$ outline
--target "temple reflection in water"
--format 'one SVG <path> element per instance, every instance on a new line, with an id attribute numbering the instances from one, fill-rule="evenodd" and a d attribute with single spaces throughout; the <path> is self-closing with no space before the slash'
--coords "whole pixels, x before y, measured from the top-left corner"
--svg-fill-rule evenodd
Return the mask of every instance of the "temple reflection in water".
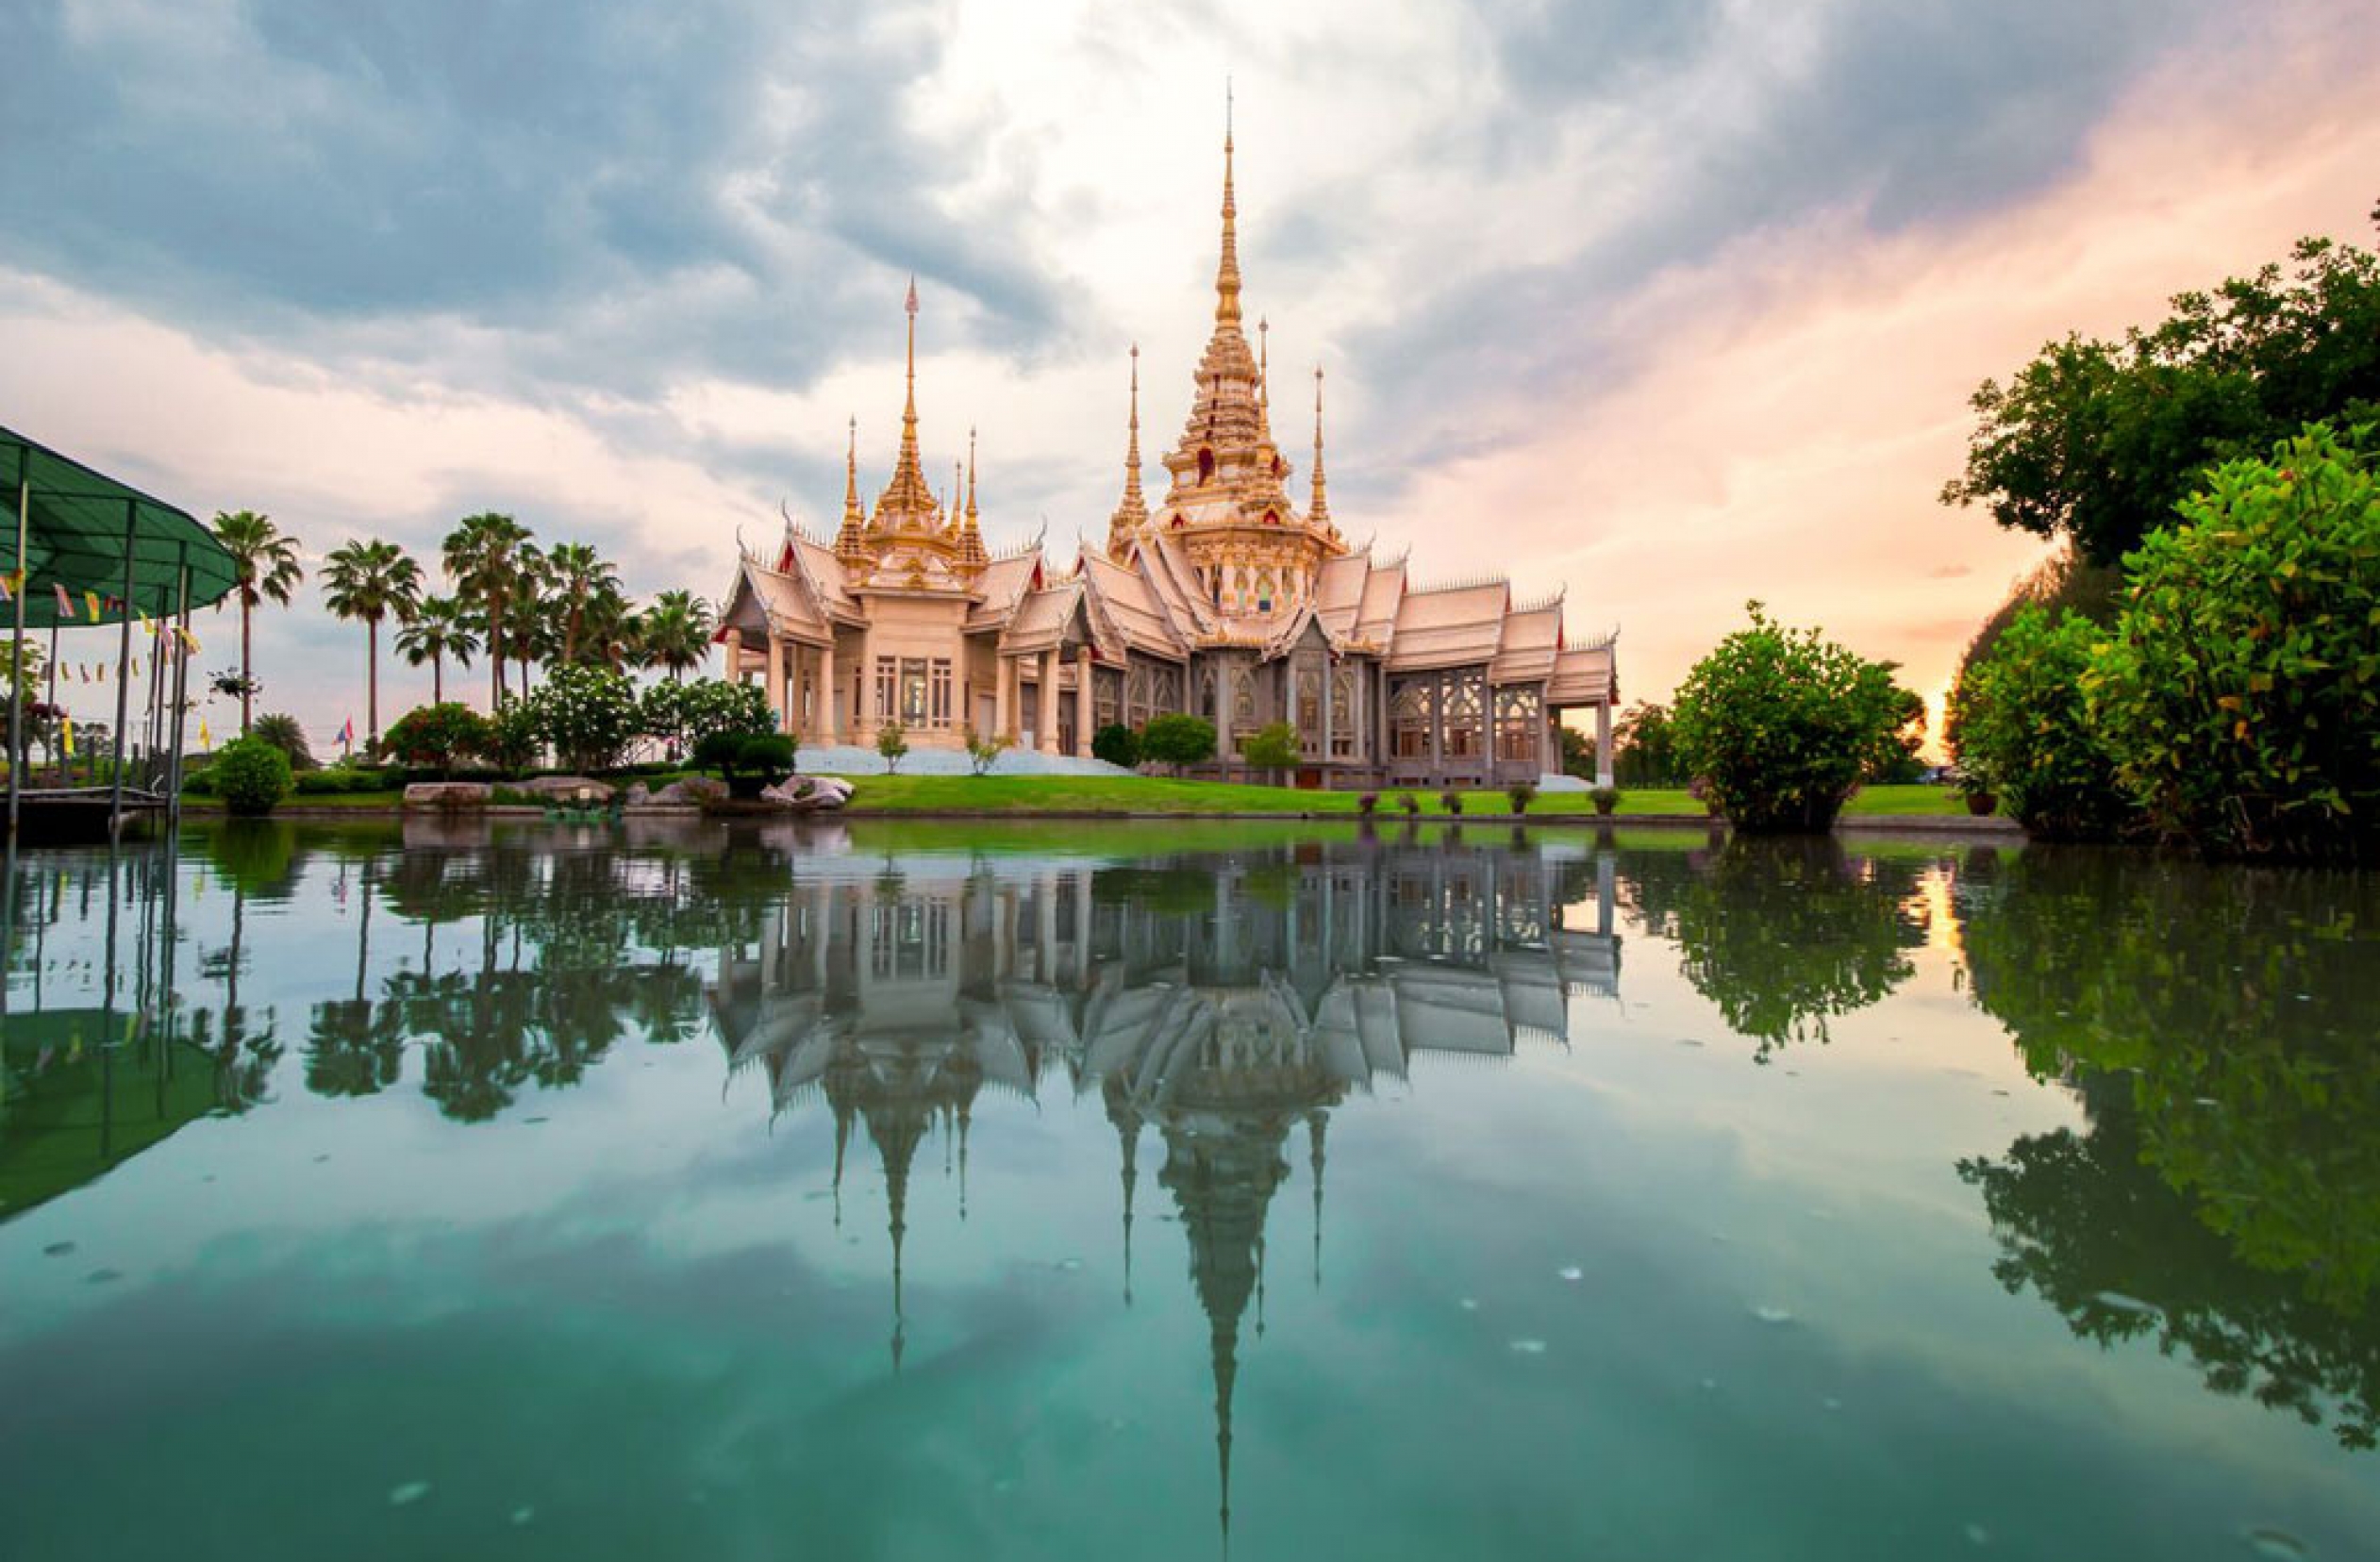
<path id="1" fill-rule="evenodd" d="M 1398 846 L 1361 841 L 1108 867 L 996 858 L 908 860 L 897 872 L 858 857 L 804 858 L 799 881 L 764 916 L 757 942 L 723 949 L 710 1004 L 732 1070 L 765 1072 L 774 1112 L 822 1097 L 833 1120 L 837 1198 L 855 1124 L 864 1128 L 881 1161 L 888 1200 L 896 1370 L 903 1347 L 902 1271 L 909 1180 L 919 1146 L 939 1128 L 956 1138 L 963 1212 L 967 1127 L 982 1092 L 1098 1094 L 1119 1135 L 1125 1301 L 1130 1301 L 1131 1232 L 1143 1130 L 1154 1129 L 1165 1151 L 1157 1181 L 1173 1199 L 1189 1245 L 1190 1276 L 1210 1324 L 1223 1519 L 1228 1524 L 1231 1407 L 1241 1321 L 1263 1286 L 1266 1221 L 1300 1129 L 1313 1175 L 1315 1277 L 1320 1279 L 1325 1135 L 1330 1109 L 1384 1075 L 1402 1081 L 1424 1054 L 1456 1060 L 1510 1057 L 1525 1037 L 1565 1041 L 1573 995 L 1618 996 L 1612 856 L 1548 846 Z"/>

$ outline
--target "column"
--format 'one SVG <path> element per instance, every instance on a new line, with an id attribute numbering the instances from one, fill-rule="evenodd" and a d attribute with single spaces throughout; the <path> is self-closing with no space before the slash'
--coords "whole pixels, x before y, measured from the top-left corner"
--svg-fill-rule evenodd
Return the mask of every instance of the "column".
<path id="1" fill-rule="evenodd" d="M 1604 788 L 1612 787 L 1614 774 L 1610 704 L 1606 699 L 1596 704 L 1596 786 Z"/>
<path id="2" fill-rule="evenodd" d="M 854 717 L 850 731 L 850 740 L 864 746 L 872 745 L 877 723 L 877 714 L 874 706 L 874 672 L 870 636 L 864 632 L 859 636 L 857 653 L 857 675 L 854 699 Z"/>
<path id="3" fill-rule="evenodd" d="M 1540 774 L 1557 773 L 1560 769 L 1560 754 L 1558 739 L 1559 716 L 1540 693 L 1539 767 Z"/>
<path id="4" fill-rule="evenodd" d="M 1321 760 L 1324 768 L 1324 785 L 1329 787 L 1332 771 L 1328 768 L 1334 764 L 1333 733 L 1335 713 L 1334 701 L 1335 669 L 1326 656 L 1321 671 L 1322 724 L 1321 742 Z"/>
<path id="5" fill-rule="evenodd" d="M 832 639 L 818 653 L 817 682 L 818 733 L 812 740 L 824 746 L 835 745 L 840 739 L 839 708 L 836 658 Z"/>
<path id="6" fill-rule="evenodd" d="M 1596 861 L 1597 878 L 1597 934 L 1607 939 L 1613 935 L 1616 883 L 1616 854 L 1610 850 L 1599 851 Z"/>
<path id="7" fill-rule="evenodd" d="M 1040 691 L 1038 705 L 1036 745 L 1040 752 L 1054 756 L 1059 754 L 1057 714 L 1059 656 L 1057 648 L 1054 645 L 1040 657 Z"/>
<path id="8" fill-rule="evenodd" d="M 1079 651 L 1077 659 L 1076 728 L 1076 757 L 1091 758 L 1095 702 L 1093 695 L 1093 658 L 1091 649 L 1087 645 Z"/>
<path id="9" fill-rule="evenodd" d="M 995 648 L 993 678 L 994 706 L 993 735 L 1013 743 L 1016 738 L 1015 701 L 1012 695 L 1014 671 L 1012 658 L 1000 655 Z"/>
<path id="10" fill-rule="evenodd" d="M 772 633 L 767 637 L 765 646 L 764 686 L 773 721 L 780 732 L 786 730 L 785 712 L 785 644 Z"/>
<path id="11" fill-rule="evenodd" d="M 726 630 L 724 638 L 724 645 L 725 675 L 728 680 L 740 684 L 744 681 L 744 670 L 742 660 L 742 635 L 740 629 L 732 627 Z"/>

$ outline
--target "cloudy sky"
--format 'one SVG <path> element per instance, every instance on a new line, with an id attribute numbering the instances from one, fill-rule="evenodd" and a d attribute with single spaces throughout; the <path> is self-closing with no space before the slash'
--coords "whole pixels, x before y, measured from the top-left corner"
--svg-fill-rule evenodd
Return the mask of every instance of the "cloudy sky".
<path id="1" fill-rule="evenodd" d="M 1507 572 L 1524 596 L 1565 588 L 1573 634 L 1622 628 L 1623 692 L 1659 698 L 1756 595 L 1939 689 L 1973 624 L 2040 550 L 1935 498 L 1961 460 L 1972 389 L 2057 334 L 2155 319 L 2166 295 L 2272 258 L 2307 231 L 2366 241 L 2380 174 L 2380 38 L 2363 0 L 1198 0 L 1129 6 L 1075 0 L 703 0 L 599 8 L 556 0 L 19 0 L 0 10 L 0 419 L 186 506 L 267 510 L 316 557 L 351 536 L 386 536 L 428 556 L 456 518 L 491 507 L 619 557 L 631 590 L 724 588 L 737 540 L 839 516 L 845 420 L 858 417 L 863 484 L 881 486 L 898 428 L 903 289 L 913 272 L 923 299 L 920 404 L 928 456 L 946 473 L 977 424 L 990 540 L 1101 537 L 1120 482 L 1127 346 L 1141 342 L 1152 458 L 1184 417 L 1211 310 L 1223 81 L 1235 81 L 1248 311 L 1270 318 L 1276 374 L 1328 369 L 1332 507 L 1343 528 L 1412 554 L 1422 581 Z M 299 610 L 268 613 L 257 634 L 265 701 L 326 732 L 360 709 L 361 634 L 328 619 L 310 581 Z M 426 675 L 396 673 L 384 700 L 426 697 Z M 228 617 L 207 637 L 209 663 L 232 655 Z M 1275 431 L 1294 452 L 1308 433 L 1285 407 Z"/>

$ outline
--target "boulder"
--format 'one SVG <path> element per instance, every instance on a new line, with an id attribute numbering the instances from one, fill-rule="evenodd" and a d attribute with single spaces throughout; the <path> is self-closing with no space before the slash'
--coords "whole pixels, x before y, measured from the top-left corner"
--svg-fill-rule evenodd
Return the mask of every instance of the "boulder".
<path id="1" fill-rule="evenodd" d="M 424 782 L 408 784 L 405 789 L 401 800 L 401 807 L 408 810 L 457 810 L 484 808 L 489 803 L 491 789 L 488 784 L 469 782 Z"/>
<path id="2" fill-rule="evenodd" d="M 629 787 L 623 801 L 624 807 L 632 809 L 650 806 L 652 799 L 651 789 L 643 782 L 636 782 Z"/>
<path id="3" fill-rule="evenodd" d="M 669 784 L 649 794 L 649 805 L 657 806 L 697 806 L 724 800 L 726 795 L 726 788 L 716 780 L 702 776 L 689 776 Z"/>
<path id="4" fill-rule="evenodd" d="M 583 794 L 587 794 L 591 802 L 608 803 L 615 789 L 608 784 L 590 778 L 570 776 L 539 776 L 517 783 L 517 789 L 550 802 L 574 803 Z"/>
<path id="5" fill-rule="evenodd" d="M 763 789 L 760 797 L 793 812 L 815 812 L 838 810 L 846 806 L 853 791 L 850 782 L 829 777 L 806 777 L 796 774 Z"/>

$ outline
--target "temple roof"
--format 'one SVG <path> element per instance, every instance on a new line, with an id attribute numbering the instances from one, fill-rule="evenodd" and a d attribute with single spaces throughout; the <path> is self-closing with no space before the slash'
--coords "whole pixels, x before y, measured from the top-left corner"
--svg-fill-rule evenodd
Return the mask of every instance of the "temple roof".
<path id="1" fill-rule="evenodd" d="M 1555 659 L 1547 692 L 1548 703 L 1566 705 L 1618 703 L 1615 647 L 1610 638 L 1592 645 L 1560 652 Z"/>
<path id="2" fill-rule="evenodd" d="M 1082 599 L 1085 586 L 1078 580 L 1066 580 L 1024 593 L 998 643 L 1003 654 L 1030 654 L 1053 649 L 1062 641 L 1066 629 Z"/>
<path id="3" fill-rule="evenodd" d="M 1498 684 L 1542 681 L 1550 676 L 1562 641 L 1562 606 L 1558 599 L 1540 607 L 1511 612 L 1504 618 L 1500 646 L 1490 669 L 1490 682 Z"/>
<path id="4" fill-rule="evenodd" d="M 1510 596 L 1508 584 L 1500 580 L 1474 585 L 1406 592 L 1398 605 L 1389 653 L 1389 665 L 1392 671 L 1416 671 L 1490 662 L 1500 646 Z"/>
<path id="5" fill-rule="evenodd" d="M 1092 599 L 1121 634 L 1127 648 L 1173 660 L 1187 656 L 1189 647 L 1151 578 L 1139 568 L 1118 564 L 1086 549 L 1081 559 L 1082 576 Z"/>

